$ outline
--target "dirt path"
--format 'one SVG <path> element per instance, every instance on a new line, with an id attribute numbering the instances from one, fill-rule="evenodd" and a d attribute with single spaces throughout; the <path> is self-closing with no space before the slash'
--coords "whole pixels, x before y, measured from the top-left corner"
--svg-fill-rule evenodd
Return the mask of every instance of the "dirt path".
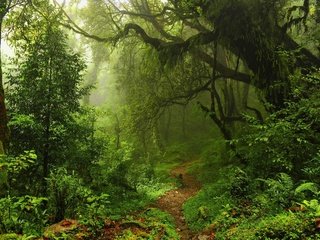
<path id="1" fill-rule="evenodd" d="M 201 186 L 199 182 L 197 181 L 195 177 L 187 173 L 188 167 L 194 163 L 192 162 L 186 162 L 173 169 L 171 172 L 172 176 L 179 178 L 182 184 L 180 188 L 173 190 L 169 191 L 156 202 L 156 207 L 171 214 L 174 217 L 177 229 L 181 237 L 181 240 L 191 240 L 196 235 L 188 227 L 183 214 L 182 207 L 185 201 L 196 194 L 200 190 Z"/>

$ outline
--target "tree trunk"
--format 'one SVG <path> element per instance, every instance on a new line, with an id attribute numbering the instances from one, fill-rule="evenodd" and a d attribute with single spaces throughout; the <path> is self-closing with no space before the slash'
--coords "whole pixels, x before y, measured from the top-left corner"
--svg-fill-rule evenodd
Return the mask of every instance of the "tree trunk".
<path id="1" fill-rule="evenodd" d="M 120 136 L 121 138 L 121 130 L 122 132 L 120 125 L 120 121 L 118 116 L 115 112 L 115 116 L 116 124 L 114 128 L 116 136 L 116 149 L 120 149 L 121 145 Z"/>
<path id="2" fill-rule="evenodd" d="M 2 40 L 0 36 L 0 154 L 5 154 L 6 150 L 7 150 L 9 138 L 9 130 L 7 124 L 8 120 L 7 117 L 7 113 L 5 103 L 5 99 L 3 83 L 2 61 L 1 53 L 2 55 L 1 46 L 1 42 Z M 1 37 L 2 29 L 2 18 L 0 21 L 0 35 Z"/>
<path id="3" fill-rule="evenodd" d="M 153 137 L 153 141 L 155 146 L 160 153 L 163 153 L 164 151 L 164 145 L 162 144 L 161 137 L 159 129 L 159 125 L 158 120 L 153 124 L 152 132 L 153 131 L 152 133 Z"/>

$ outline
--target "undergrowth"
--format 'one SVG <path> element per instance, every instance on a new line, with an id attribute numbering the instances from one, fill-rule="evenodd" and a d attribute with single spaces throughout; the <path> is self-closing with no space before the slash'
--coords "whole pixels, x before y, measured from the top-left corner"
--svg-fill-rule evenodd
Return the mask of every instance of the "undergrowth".
<path id="1" fill-rule="evenodd" d="M 222 207 L 231 203 L 232 201 L 229 194 L 226 190 L 228 183 L 226 177 L 228 166 L 226 166 L 222 154 L 226 145 L 221 141 L 208 141 L 204 148 L 199 160 L 189 169 L 189 172 L 194 175 L 198 176 L 198 180 L 202 183 L 202 188 L 197 195 L 189 199 L 183 206 L 184 213 L 187 223 L 192 230 L 199 231 L 203 229 L 211 223 L 219 214 Z"/>
<path id="2" fill-rule="evenodd" d="M 171 215 L 158 209 L 153 208 L 149 208 L 137 216 L 129 218 L 123 221 L 129 223 L 128 225 L 136 223 L 136 227 L 132 227 L 127 229 L 119 234 L 115 239 L 119 240 L 136 239 L 147 239 L 154 240 L 158 239 L 167 240 L 178 240 L 179 236 L 175 230 L 174 220 Z M 134 222 L 138 220 L 138 223 Z"/>

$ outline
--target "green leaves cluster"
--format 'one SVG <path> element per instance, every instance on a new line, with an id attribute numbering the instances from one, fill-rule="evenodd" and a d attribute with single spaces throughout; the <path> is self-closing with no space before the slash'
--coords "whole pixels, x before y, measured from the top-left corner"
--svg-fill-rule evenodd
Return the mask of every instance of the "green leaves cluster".
<path id="1" fill-rule="evenodd" d="M 40 236 L 44 227 L 47 223 L 47 214 L 45 210 L 43 210 L 43 206 L 47 200 L 47 198 L 40 197 L 36 197 L 27 195 L 20 197 L 14 197 L 9 195 L 6 197 L 0 199 L 0 209 L 3 209 L 0 213 L 0 233 L 4 233 L 11 232 L 20 233 L 22 232 L 28 235 Z"/>
<path id="2" fill-rule="evenodd" d="M 6 192 L 11 190 L 11 187 L 18 184 L 21 185 L 20 178 L 23 174 L 25 172 L 30 169 L 33 165 L 35 165 L 37 158 L 37 154 L 36 156 L 35 151 L 31 150 L 33 151 L 24 151 L 24 154 L 21 154 L 15 157 L 11 156 L 5 156 L 7 155 L 0 156 L 0 196 L 5 196 Z"/>
<path id="3" fill-rule="evenodd" d="M 280 172 L 284 172 L 289 173 L 298 178 L 311 177 L 311 175 L 307 176 L 304 168 L 312 169 L 312 167 L 316 167 L 315 162 L 317 158 L 318 149 L 318 145 L 320 141 L 320 133 L 319 129 L 320 119 L 320 99 L 317 91 L 311 91 L 309 98 L 303 98 L 295 102 L 288 102 L 286 108 L 273 114 L 262 124 L 253 124 L 248 134 L 246 134 L 238 141 L 238 149 L 239 153 L 243 154 L 244 158 L 248 165 L 249 170 L 253 170 L 255 176 L 266 177 L 274 176 Z"/>

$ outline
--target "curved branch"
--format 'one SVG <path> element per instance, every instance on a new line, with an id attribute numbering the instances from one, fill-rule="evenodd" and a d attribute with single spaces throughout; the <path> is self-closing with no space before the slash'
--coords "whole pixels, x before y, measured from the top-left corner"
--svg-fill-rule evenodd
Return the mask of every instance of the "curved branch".
<path id="1" fill-rule="evenodd" d="M 211 82 L 211 79 L 204 84 L 196 88 L 192 89 L 184 94 L 178 95 L 170 98 L 164 99 L 160 99 L 160 105 L 161 107 L 165 107 L 169 106 L 173 104 L 185 105 L 191 100 L 195 98 L 201 92 L 209 90 L 209 86 Z M 182 103 L 181 101 L 186 101 Z"/>
<path id="2" fill-rule="evenodd" d="M 131 23 L 127 24 L 126 24 L 123 31 L 119 34 L 115 38 L 119 40 L 124 37 L 128 35 L 130 30 L 134 30 L 136 34 L 137 34 L 141 37 L 144 42 L 152 46 L 158 50 L 165 44 L 165 42 L 157 38 L 150 37 L 145 31 L 144 29 L 137 24 Z"/>
<path id="3" fill-rule="evenodd" d="M 249 84 L 254 84 L 255 87 L 260 88 L 260 86 L 256 86 L 252 80 L 251 82 L 251 76 L 247 74 L 236 71 L 227 67 L 223 64 L 217 60 L 215 64 L 215 62 L 213 58 L 208 54 L 198 49 L 193 49 L 195 50 L 190 51 L 192 55 L 196 57 L 202 61 L 215 68 L 217 72 L 218 72 L 225 78 L 233 79 L 239 81 Z"/>

